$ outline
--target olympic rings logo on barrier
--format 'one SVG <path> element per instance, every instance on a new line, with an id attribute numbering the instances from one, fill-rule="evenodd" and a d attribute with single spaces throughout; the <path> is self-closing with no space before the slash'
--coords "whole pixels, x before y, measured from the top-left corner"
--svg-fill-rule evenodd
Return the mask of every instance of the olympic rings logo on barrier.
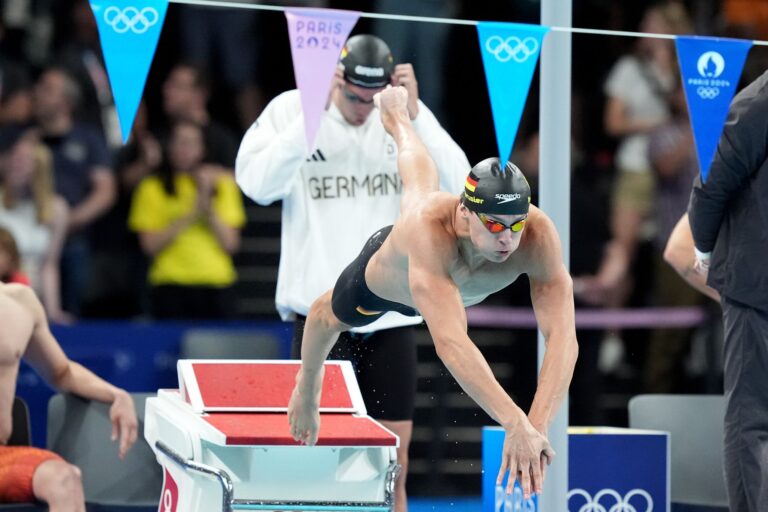
<path id="1" fill-rule="evenodd" d="M 610 489 L 604 489 L 597 492 L 593 498 L 588 492 L 583 489 L 572 489 L 567 496 L 570 511 L 570 507 L 571 497 L 578 496 L 585 498 L 585 503 L 576 511 L 570 512 L 653 512 L 653 500 L 649 493 L 642 489 L 636 489 L 630 490 L 623 498 L 616 490 Z M 629 501 L 636 496 L 640 496 L 635 502 L 642 500 L 645 502 L 645 510 L 638 509 Z"/>
<path id="2" fill-rule="evenodd" d="M 536 39 L 532 37 L 528 37 L 521 39 L 515 36 L 511 36 L 505 39 L 495 34 L 487 39 L 485 45 L 486 50 L 494 56 L 499 62 L 507 62 L 512 59 L 519 63 L 523 63 L 531 57 L 535 55 L 538 49 L 538 43 Z"/>
<path id="3" fill-rule="evenodd" d="M 136 34 L 140 34 L 145 33 L 148 29 L 159 21 L 159 15 L 156 9 L 150 7 L 146 7 L 140 10 L 138 8 L 131 6 L 121 9 L 115 6 L 110 6 L 104 12 L 104 21 L 117 33 L 122 34 L 130 31 Z"/>
<path id="4" fill-rule="evenodd" d="M 716 98 L 719 94 L 720 90 L 716 87 L 707 87 L 701 86 L 696 89 L 697 93 L 702 99 L 709 100 Z"/>

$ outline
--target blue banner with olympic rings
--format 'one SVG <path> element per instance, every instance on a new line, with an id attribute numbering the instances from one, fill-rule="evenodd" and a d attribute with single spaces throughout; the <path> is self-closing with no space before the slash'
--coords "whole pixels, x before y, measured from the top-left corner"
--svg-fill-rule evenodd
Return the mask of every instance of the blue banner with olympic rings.
<path id="1" fill-rule="evenodd" d="M 98 27 L 102 49 L 120 124 L 123 144 L 128 139 L 160 35 L 168 6 L 168 0 L 91 0 L 90 4 Z"/>
<path id="2" fill-rule="evenodd" d="M 699 164 L 702 181 L 706 180 L 728 112 L 730 102 L 738 85 L 747 54 L 752 45 L 752 41 L 706 37 L 678 36 L 676 42 L 678 57 Z"/>
<path id="3" fill-rule="evenodd" d="M 477 26 L 480 47 L 490 99 L 500 160 L 502 164 L 507 161 L 512 149 L 540 51 L 543 38 L 549 30 L 547 26 L 494 22 L 479 22 Z"/>

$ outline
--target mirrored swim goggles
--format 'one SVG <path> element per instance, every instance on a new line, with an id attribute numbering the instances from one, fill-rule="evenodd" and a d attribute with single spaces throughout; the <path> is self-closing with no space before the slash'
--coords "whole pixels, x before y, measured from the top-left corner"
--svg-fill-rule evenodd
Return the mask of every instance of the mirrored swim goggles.
<path id="1" fill-rule="evenodd" d="M 514 233 L 518 233 L 522 231 L 527 220 L 527 216 L 514 222 L 510 225 L 507 225 L 501 222 L 488 218 L 484 213 L 475 212 L 487 230 L 494 234 L 502 233 L 505 229 L 509 229 Z"/>

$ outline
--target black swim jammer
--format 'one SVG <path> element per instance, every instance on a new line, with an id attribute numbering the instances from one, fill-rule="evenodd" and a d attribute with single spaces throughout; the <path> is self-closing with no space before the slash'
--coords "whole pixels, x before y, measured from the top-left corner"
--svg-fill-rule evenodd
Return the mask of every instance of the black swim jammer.
<path id="1" fill-rule="evenodd" d="M 374 233 L 367 241 L 358 257 L 341 273 L 334 287 L 332 295 L 332 309 L 337 318 L 342 322 L 353 327 L 359 327 L 370 324 L 389 311 L 395 311 L 407 316 L 418 316 L 418 312 L 411 307 L 379 297 L 370 291 L 365 281 L 365 270 L 369 260 L 381 246 L 392 230 L 392 226 L 390 225 Z"/>

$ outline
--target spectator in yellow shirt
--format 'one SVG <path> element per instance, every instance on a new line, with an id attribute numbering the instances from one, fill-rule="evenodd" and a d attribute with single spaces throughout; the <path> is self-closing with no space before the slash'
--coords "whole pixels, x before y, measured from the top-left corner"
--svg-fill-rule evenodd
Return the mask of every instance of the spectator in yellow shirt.
<path id="1" fill-rule="evenodd" d="M 130 230 L 137 232 L 143 252 L 151 259 L 148 277 L 151 293 L 151 314 L 158 319 L 224 318 L 231 316 L 230 291 L 237 277 L 232 257 L 240 245 L 240 228 L 246 223 L 242 197 L 231 171 L 222 167 L 203 163 L 205 148 L 203 129 L 198 125 L 188 121 L 180 121 L 173 126 L 166 151 L 165 161 L 156 173 L 143 179 L 134 194 L 128 221 Z"/>

